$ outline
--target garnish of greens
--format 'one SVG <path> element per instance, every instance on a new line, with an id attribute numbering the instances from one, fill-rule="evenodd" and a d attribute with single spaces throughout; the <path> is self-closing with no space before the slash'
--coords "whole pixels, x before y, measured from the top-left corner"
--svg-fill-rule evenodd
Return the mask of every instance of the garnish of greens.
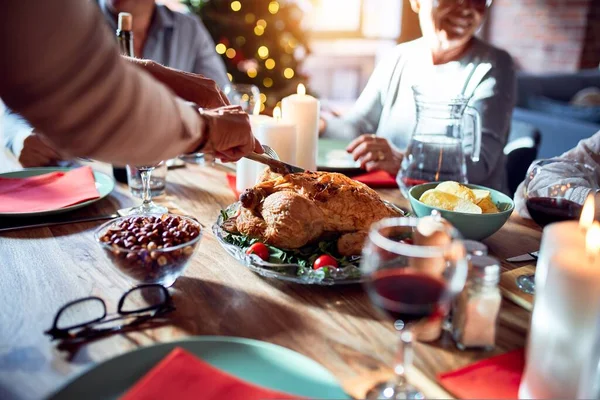
<path id="1" fill-rule="evenodd" d="M 360 271 L 358 267 L 358 257 L 353 257 L 341 256 L 337 251 L 337 239 L 332 240 L 325 240 L 296 249 L 282 249 L 266 244 L 270 254 L 268 262 L 275 264 L 294 264 L 298 265 L 297 275 L 305 275 L 311 273 L 314 261 L 321 255 L 326 254 L 335 258 L 338 263 L 339 268 L 336 270 L 344 270 L 344 278 L 356 279 L 361 277 Z M 245 251 L 252 245 L 261 240 L 238 234 L 233 234 L 223 230 L 223 240 Z M 335 278 L 333 269 L 328 267 L 324 267 L 319 270 L 324 274 L 323 278 Z M 231 211 L 231 215 L 225 210 L 221 210 L 221 214 L 223 221 L 228 220 L 236 211 Z"/>

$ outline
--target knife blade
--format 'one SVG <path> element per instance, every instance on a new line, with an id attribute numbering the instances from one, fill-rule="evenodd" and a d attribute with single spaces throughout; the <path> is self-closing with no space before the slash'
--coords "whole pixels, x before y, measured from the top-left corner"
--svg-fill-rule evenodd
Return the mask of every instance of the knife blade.
<path id="1" fill-rule="evenodd" d="M 121 215 L 118 213 L 113 213 L 113 214 L 75 219 L 62 221 L 43 223 L 17 226 L 4 228 L 0 228 L 0 232 L 6 232 L 27 229 L 46 227 L 53 226 L 70 224 L 84 222 L 90 222 L 95 221 L 106 220 L 116 218 Z"/>
<path id="2" fill-rule="evenodd" d="M 506 259 L 507 262 L 522 262 L 533 261 L 538 259 L 539 251 L 535 251 L 535 252 L 528 253 L 521 255 L 509 258 Z"/>
<path id="3" fill-rule="evenodd" d="M 263 154 L 252 153 L 244 157 L 249 159 L 269 166 L 273 172 L 283 174 L 297 173 L 306 172 L 306 170 L 302 168 L 280 161 Z"/>

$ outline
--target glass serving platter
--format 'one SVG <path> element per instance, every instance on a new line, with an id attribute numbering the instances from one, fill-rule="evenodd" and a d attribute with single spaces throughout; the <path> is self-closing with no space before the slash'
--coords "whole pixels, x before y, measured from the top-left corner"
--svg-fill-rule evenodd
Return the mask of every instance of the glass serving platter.
<path id="1" fill-rule="evenodd" d="M 309 266 L 302 266 L 298 264 L 272 263 L 263 260 L 255 254 L 246 254 L 246 248 L 238 246 L 227 241 L 226 239 L 230 234 L 221 227 L 225 221 L 225 216 L 221 213 L 212 228 L 213 233 L 223 248 L 232 256 L 242 264 L 254 272 L 266 278 L 272 278 L 302 284 L 330 286 L 335 285 L 343 285 L 360 283 L 364 280 L 361 275 L 359 266 L 360 262 L 360 256 L 355 256 L 349 257 L 345 266 L 338 268 L 331 268 L 314 270 Z M 237 202 L 230 205 L 224 212 L 228 215 L 235 215 L 241 204 Z M 392 207 L 403 214 L 405 213 L 394 205 L 390 203 L 386 202 L 387 205 Z"/>

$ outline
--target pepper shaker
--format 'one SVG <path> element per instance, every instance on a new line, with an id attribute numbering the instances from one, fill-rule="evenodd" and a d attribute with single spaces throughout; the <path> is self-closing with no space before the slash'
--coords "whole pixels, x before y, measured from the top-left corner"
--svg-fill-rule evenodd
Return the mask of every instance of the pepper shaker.
<path id="1" fill-rule="evenodd" d="M 453 327 L 453 337 L 459 349 L 475 348 L 490 350 L 495 347 L 497 324 L 497 318 L 501 303 L 501 295 L 498 285 L 500 278 L 500 262 L 494 258 L 486 256 L 472 256 L 470 261 L 471 269 L 467 284 L 457 299 L 454 310 L 452 323 Z"/>

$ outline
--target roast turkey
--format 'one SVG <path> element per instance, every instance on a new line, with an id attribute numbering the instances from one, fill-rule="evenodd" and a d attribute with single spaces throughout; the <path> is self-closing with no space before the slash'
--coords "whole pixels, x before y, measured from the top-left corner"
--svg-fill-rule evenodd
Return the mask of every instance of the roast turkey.
<path id="1" fill-rule="evenodd" d="M 255 186 L 245 191 L 240 197 L 241 209 L 235 220 L 235 224 L 228 224 L 228 230 L 234 230 L 242 234 L 257 238 L 266 243 L 284 249 L 295 249 L 325 238 L 336 238 L 338 250 L 341 255 L 360 255 L 370 225 L 386 217 L 400 216 L 400 212 L 384 203 L 376 192 L 367 186 L 338 173 L 312 172 L 278 175 L 267 170 Z"/>

